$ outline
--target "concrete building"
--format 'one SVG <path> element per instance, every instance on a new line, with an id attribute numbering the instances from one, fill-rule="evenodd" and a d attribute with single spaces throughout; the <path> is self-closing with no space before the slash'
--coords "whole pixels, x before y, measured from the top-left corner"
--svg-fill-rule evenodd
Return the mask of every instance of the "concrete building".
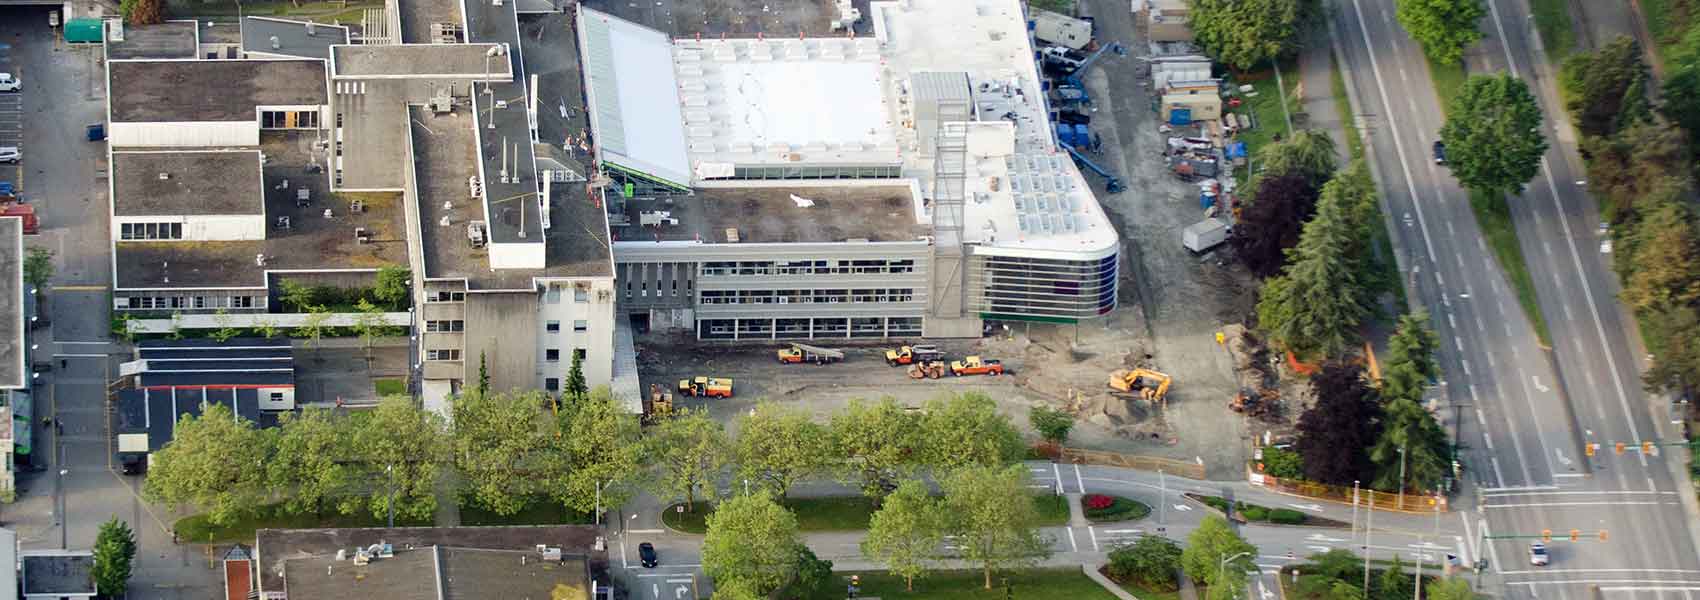
<path id="1" fill-rule="evenodd" d="M 23 278 L 24 247 L 22 221 L 17 217 L 0 218 L 0 305 L 5 307 L 0 313 L 0 493 L 8 497 L 15 493 L 15 456 L 29 458 L 31 443 L 30 435 L 33 410 L 32 384 L 36 377 L 31 366 L 33 351 L 32 324 L 35 320 L 35 296 Z"/>
<path id="2" fill-rule="evenodd" d="M 531 526 L 527 527 L 439 527 L 351 528 L 304 530 L 263 529 L 257 532 L 254 553 L 256 589 L 261 598 L 312 600 L 327 598 L 415 599 L 424 598 L 546 598 L 558 600 L 591 600 L 598 585 L 607 590 L 607 552 L 599 549 L 599 529 L 587 526 Z"/>
<path id="3" fill-rule="evenodd" d="M 91 551 L 51 550 L 29 550 L 18 552 L 18 583 L 22 591 L 21 598 L 25 600 L 63 600 L 77 598 L 95 598 L 97 589 L 93 575 L 94 557 Z"/>
<path id="4" fill-rule="evenodd" d="M 366 21 L 393 24 L 393 34 L 351 40 L 348 28 L 260 17 L 243 18 L 239 39 L 244 59 L 108 59 L 115 310 L 139 316 L 227 312 L 235 327 L 252 324 L 281 309 L 276 290 L 284 279 L 344 287 L 359 286 L 386 265 L 408 266 L 414 277 L 411 325 L 417 335 L 416 388 L 429 406 L 447 412 L 445 401 L 485 364 L 495 388 L 558 390 L 576 358 L 590 386 L 627 382 L 615 391 L 637 405 L 634 358 L 617 371 L 614 270 L 605 215 L 581 178 L 549 156 L 539 160 L 535 94 L 524 73 L 517 12 L 555 10 L 550 2 L 510 3 L 434 0 L 410 5 L 405 16 L 394 3 Z M 207 320 L 173 318 L 173 326 L 203 327 Z"/>
<path id="5" fill-rule="evenodd" d="M 1080 172 L 1056 142 L 1021 5 L 1008 0 L 954 3 L 872 3 L 872 38 L 680 39 L 583 7 L 577 22 L 596 154 L 604 175 L 621 311 L 654 328 L 691 328 L 701 339 L 765 339 L 843 337 L 967 337 L 981 335 L 983 319 L 1072 322 L 1099 317 L 1116 307 L 1119 239 Z"/>

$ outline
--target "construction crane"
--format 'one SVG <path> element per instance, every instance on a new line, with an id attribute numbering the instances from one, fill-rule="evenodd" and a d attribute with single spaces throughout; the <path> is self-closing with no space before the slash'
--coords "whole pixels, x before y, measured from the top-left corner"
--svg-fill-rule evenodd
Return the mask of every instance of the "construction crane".
<path id="1" fill-rule="evenodd" d="M 1113 194 L 1125 191 L 1125 186 L 1119 178 L 1089 159 L 1075 147 L 1063 142 L 1059 138 L 1058 143 L 1072 156 L 1078 165 L 1091 171 L 1104 179 L 1107 192 Z"/>
<path id="2" fill-rule="evenodd" d="M 1108 52 L 1113 52 L 1119 56 L 1126 54 L 1126 49 L 1118 42 L 1112 42 L 1102 46 L 1082 60 L 1067 74 L 1057 86 L 1059 97 L 1069 104 L 1091 104 L 1091 99 L 1083 81 L 1084 74 L 1089 69 Z"/>

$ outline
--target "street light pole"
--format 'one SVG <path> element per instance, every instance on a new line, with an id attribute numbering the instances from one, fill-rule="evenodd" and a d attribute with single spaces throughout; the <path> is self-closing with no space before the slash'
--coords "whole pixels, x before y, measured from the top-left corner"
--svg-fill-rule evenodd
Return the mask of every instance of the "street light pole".
<path id="1" fill-rule="evenodd" d="M 1225 567 L 1227 563 L 1250 555 L 1250 552 L 1241 552 L 1229 557 L 1223 558 L 1219 563 L 1219 569 L 1218 578 L 1213 585 L 1225 585 Z"/>
<path id="2" fill-rule="evenodd" d="M 1407 454 L 1406 447 L 1402 445 L 1399 449 L 1400 458 L 1399 493 L 1397 505 L 1400 509 L 1404 508 L 1406 461 Z"/>
<path id="3" fill-rule="evenodd" d="M 388 476 L 389 490 L 387 506 L 387 528 L 394 529 L 394 513 L 395 491 L 393 472 L 393 465 L 386 465 L 386 473 Z"/>
<path id="4" fill-rule="evenodd" d="M 1368 489 L 1368 503 L 1365 527 L 1364 548 L 1364 565 L 1363 588 L 1366 600 L 1368 596 L 1370 573 L 1370 546 L 1372 542 L 1373 526 L 1374 489 Z"/>
<path id="5" fill-rule="evenodd" d="M 1166 476 L 1164 471 L 1159 469 L 1160 483 L 1160 510 L 1159 525 L 1166 525 L 1166 509 L 1167 505 L 1166 482 Z"/>

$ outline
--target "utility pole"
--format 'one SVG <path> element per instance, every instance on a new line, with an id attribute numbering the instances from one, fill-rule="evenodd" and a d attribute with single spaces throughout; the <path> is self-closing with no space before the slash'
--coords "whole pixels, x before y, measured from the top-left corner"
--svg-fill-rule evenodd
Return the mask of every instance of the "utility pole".
<path id="1" fill-rule="evenodd" d="M 1160 507 L 1159 525 L 1166 525 L 1166 509 L 1167 505 L 1166 482 L 1166 476 L 1164 471 L 1159 469 L 1160 483 Z"/>
<path id="2" fill-rule="evenodd" d="M 393 472 L 393 465 L 389 465 L 385 467 L 388 476 L 389 490 L 387 506 L 388 517 L 387 518 L 387 526 L 390 530 L 394 528 L 394 513 L 395 491 Z"/>
<path id="3" fill-rule="evenodd" d="M 1404 508 L 1406 465 L 1407 450 L 1406 446 L 1402 445 L 1399 450 L 1401 460 L 1400 464 L 1399 487 L 1397 506 L 1400 510 Z"/>
<path id="4" fill-rule="evenodd" d="M 1370 546 L 1372 542 L 1373 524 L 1374 490 L 1370 489 L 1368 492 L 1368 503 L 1365 528 L 1364 545 L 1364 563 L 1363 588 L 1366 600 L 1368 598 L 1370 575 Z"/>

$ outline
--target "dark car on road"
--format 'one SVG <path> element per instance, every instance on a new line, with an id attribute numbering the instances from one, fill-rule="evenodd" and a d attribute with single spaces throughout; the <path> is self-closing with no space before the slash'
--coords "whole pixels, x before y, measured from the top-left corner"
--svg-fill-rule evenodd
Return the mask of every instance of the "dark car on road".
<path id="1" fill-rule="evenodd" d="M 641 566 L 648 568 L 655 568 L 658 564 L 658 559 L 656 551 L 654 547 L 651 543 L 645 542 L 638 545 L 638 552 Z"/>
<path id="2" fill-rule="evenodd" d="M 1444 141 L 1436 140 L 1433 144 L 1433 153 L 1436 164 L 1445 164 L 1446 160 L 1446 151 Z"/>

